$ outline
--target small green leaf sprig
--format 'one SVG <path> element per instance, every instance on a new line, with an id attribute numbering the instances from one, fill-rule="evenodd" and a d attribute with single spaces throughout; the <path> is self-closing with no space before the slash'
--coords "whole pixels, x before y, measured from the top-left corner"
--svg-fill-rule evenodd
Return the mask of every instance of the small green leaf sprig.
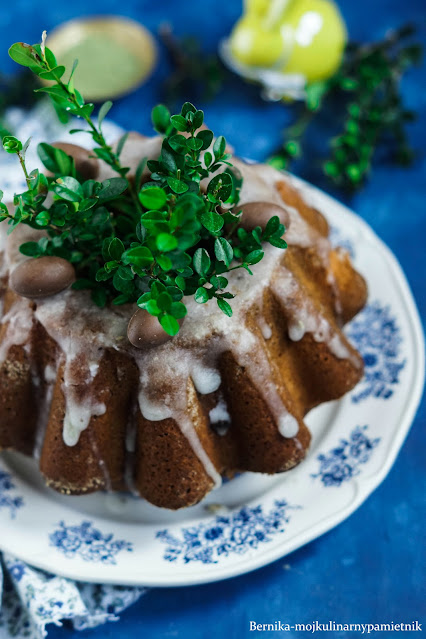
<path id="1" fill-rule="evenodd" d="M 389 33 L 382 41 L 371 44 L 361 44 L 349 43 L 341 67 L 330 79 L 310 84 L 306 88 L 306 102 L 298 118 L 286 131 L 286 141 L 277 154 L 269 162 L 278 168 L 289 168 L 290 164 L 302 155 L 306 132 L 311 124 L 324 110 L 324 106 L 332 101 L 334 114 L 342 120 L 342 130 L 330 140 L 328 157 L 322 162 L 323 172 L 334 184 L 346 190 L 353 191 L 362 186 L 371 171 L 375 152 L 379 145 L 386 144 L 392 151 L 392 159 L 399 165 L 409 165 L 416 155 L 410 145 L 406 131 L 406 124 L 414 120 L 417 114 L 405 108 L 399 88 L 401 77 L 412 66 L 419 63 L 422 53 L 421 46 L 406 41 L 415 31 L 412 26 L 408 25 Z"/>
<path id="2" fill-rule="evenodd" d="M 252 274 L 251 268 L 264 257 L 263 242 L 285 249 L 287 245 L 282 238 L 285 229 L 276 216 L 269 220 L 264 230 L 260 226 L 248 231 L 240 226 L 239 196 L 242 180 L 232 165 L 224 136 L 214 137 L 213 132 L 202 128 L 205 114 L 187 101 L 178 114 L 172 116 L 165 106 L 159 105 L 152 110 L 154 129 L 164 137 L 158 160 L 141 159 L 133 180 L 126 179 L 129 169 L 120 164 L 120 154 L 126 140 L 124 135 L 114 150 L 104 140 L 100 127 L 111 103 L 101 106 L 97 125 L 92 120 L 93 105 L 87 105 L 72 84 L 73 71 L 67 84 L 61 81 L 66 69 L 57 66 L 53 53 L 45 47 L 45 36 L 41 45 L 16 44 L 9 49 L 13 59 L 35 71 L 42 78 L 52 80 L 55 84 L 45 89 L 60 108 L 86 120 L 95 143 L 94 156 L 106 161 L 119 175 L 100 182 L 92 179 L 86 180 L 78 173 L 74 160 L 62 150 L 43 143 L 38 146 L 39 157 L 50 174 L 27 170 L 24 154 L 30 141 L 24 143 L 12 136 L 3 137 L 3 150 L 17 155 L 27 183 L 27 191 L 15 195 L 13 213 L 0 201 L 0 220 L 8 219 L 11 231 L 21 222 L 44 232 L 40 240 L 21 244 L 20 251 L 33 258 L 51 254 L 66 259 L 74 265 L 78 278 L 72 287 L 91 290 L 92 298 L 97 305 L 135 303 L 157 318 L 165 331 L 172 336 L 179 332 L 180 321 L 186 314 L 185 296 L 193 296 L 199 304 L 215 299 L 220 310 L 230 317 L 233 311 L 229 302 L 234 296 L 228 289 L 227 272 L 242 268 Z M 150 174 L 147 182 L 143 180 L 146 164 Z M 53 195 L 53 204 L 46 198 Z"/>

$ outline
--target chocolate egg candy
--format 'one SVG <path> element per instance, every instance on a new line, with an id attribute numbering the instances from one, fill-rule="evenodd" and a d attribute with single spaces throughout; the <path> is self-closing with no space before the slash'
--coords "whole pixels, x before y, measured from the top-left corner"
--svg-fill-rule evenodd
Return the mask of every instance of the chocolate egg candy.
<path id="1" fill-rule="evenodd" d="M 134 314 L 130 320 L 128 327 L 127 334 L 130 343 L 137 348 L 143 349 L 158 346 L 172 339 L 172 337 L 166 333 L 160 324 L 158 318 L 151 315 L 144 309 L 139 309 Z M 182 325 L 183 318 L 178 320 L 179 324 Z"/>
<path id="2" fill-rule="evenodd" d="M 235 208 L 235 213 L 241 211 L 240 226 L 246 230 L 249 231 L 253 230 L 256 226 L 260 226 L 264 230 L 269 219 L 275 216 L 279 217 L 281 224 L 288 226 L 288 216 L 286 210 L 282 207 L 276 204 L 270 202 L 256 201 L 244 204 L 240 207 Z"/>
<path id="3" fill-rule="evenodd" d="M 79 173 L 84 180 L 96 179 L 99 173 L 99 161 L 94 157 L 89 157 L 93 155 L 93 152 L 74 144 L 63 142 L 55 142 L 51 145 L 56 148 L 60 149 L 73 158 L 75 162 L 76 171 Z"/>
<path id="4" fill-rule="evenodd" d="M 13 270 L 10 277 L 10 286 L 13 291 L 21 296 L 32 299 L 40 298 L 50 296 L 56 294 L 69 287 L 75 280 L 75 271 L 73 266 L 69 262 L 62 258 L 54 256 L 45 256 L 40 258 L 30 259 L 22 263 Z"/>

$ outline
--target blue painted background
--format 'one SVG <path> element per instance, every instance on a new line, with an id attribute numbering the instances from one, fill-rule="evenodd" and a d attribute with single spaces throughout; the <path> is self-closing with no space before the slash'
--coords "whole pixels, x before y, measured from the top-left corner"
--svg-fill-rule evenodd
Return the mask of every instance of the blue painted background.
<path id="1" fill-rule="evenodd" d="M 426 620 L 425 561 L 425 486 L 426 411 L 423 403 L 404 447 L 387 479 L 359 510 L 337 528 L 295 553 L 255 573 L 218 584 L 190 588 L 153 590 L 123 616 L 121 622 L 78 634 L 66 628 L 50 630 L 49 637 L 63 639 L 77 636 L 83 639 L 143 637 L 188 639 L 221 636 L 234 639 L 257 635 L 248 631 L 250 619 L 262 623 L 277 620 L 290 623 L 333 620 L 348 623 Z M 349 203 L 375 230 L 397 255 L 409 279 L 423 319 L 426 315 L 425 281 L 426 189 L 426 122 L 426 75 L 424 66 L 407 74 L 403 87 L 406 104 L 421 114 L 419 121 L 411 126 L 409 134 L 422 155 L 416 165 L 408 170 L 387 166 L 376 168 L 369 185 Z M 165 20 L 172 22 L 177 34 L 196 33 L 202 37 L 204 49 L 213 51 L 219 39 L 227 34 L 241 11 L 241 0 L 203 0 L 196 3 L 189 0 L 124 0 L 119 4 L 114 0 L 17 0 L 0 3 L 1 46 L 0 51 L 0 69 L 13 71 L 13 64 L 6 56 L 7 46 L 17 40 L 36 42 L 44 28 L 49 30 L 62 21 L 81 15 L 118 12 L 141 21 L 154 31 Z M 282 129 L 290 119 L 283 105 L 262 103 L 255 89 L 235 78 L 227 86 L 225 97 L 204 106 L 209 125 L 229 138 L 238 154 L 261 160 L 275 149 Z M 426 30 L 426 6 L 424 0 L 341 0 L 340 5 L 353 39 L 370 40 L 382 37 L 387 29 L 411 20 L 418 25 L 424 43 Z M 122 126 L 148 133 L 150 107 L 160 99 L 159 86 L 169 70 L 162 54 L 159 66 L 150 82 L 130 96 L 115 103 L 111 116 Z M 310 175 L 312 167 L 302 166 L 303 175 Z M 267 637 L 285 636 L 271 631 Z"/>

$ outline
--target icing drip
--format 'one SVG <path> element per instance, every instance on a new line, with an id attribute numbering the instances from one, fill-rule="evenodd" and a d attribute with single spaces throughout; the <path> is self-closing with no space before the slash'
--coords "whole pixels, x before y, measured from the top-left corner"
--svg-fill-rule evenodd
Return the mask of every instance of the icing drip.
<path id="1" fill-rule="evenodd" d="M 210 421 L 213 425 L 221 422 L 225 422 L 230 423 L 231 419 L 228 410 L 228 408 L 224 400 L 222 398 L 219 402 L 214 408 L 210 410 L 209 415 Z"/>
<path id="2" fill-rule="evenodd" d="M 212 393 L 219 389 L 221 382 L 220 374 L 216 370 L 205 367 L 200 362 L 191 366 L 191 377 L 195 387 L 198 392 L 203 395 Z"/>
<path id="3" fill-rule="evenodd" d="M 64 374 L 63 389 L 65 400 L 65 411 L 63 437 L 65 445 L 74 446 L 78 443 L 80 435 L 88 426 L 91 418 L 106 413 L 106 405 L 95 400 L 92 388 L 106 347 L 116 348 L 125 334 L 126 319 L 120 313 L 109 310 L 100 315 L 85 293 L 80 301 L 73 291 L 67 291 L 62 294 L 39 302 L 35 314 L 36 319 L 44 326 L 48 333 L 58 344 L 63 354 Z"/>
<path id="4" fill-rule="evenodd" d="M 209 415 L 210 423 L 214 430 L 218 435 L 223 436 L 227 433 L 231 424 L 231 418 L 228 409 L 227 404 L 222 396 L 219 401 L 215 407 L 209 411 Z"/>
<path id="5" fill-rule="evenodd" d="M 270 325 L 266 322 L 265 318 L 261 315 L 257 317 L 257 323 L 261 331 L 262 335 L 265 340 L 269 340 L 272 336 L 272 329 Z"/>
<path id="6" fill-rule="evenodd" d="M 105 414 L 106 410 L 106 404 L 94 402 L 89 398 L 84 402 L 75 394 L 67 392 L 67 386 L 65 386 L 66 408 L 63 427 L 63 433 L 64 443 L 70 447 L 77 445 L 81 434 L 88 427 L 90 420 L 93 416 L 99 416 Z"/>
<path id="7" fill-rule="evenodd" d="M 344 337 L 334 329 L 324 315 L 320 314 L 314 307 L 310 299 L 303 294 L 297 281 L 290 271 L 281 266 L 276 273 L 273 284 L 273 290 L 289 317 L 288 334 L 291 341 L 300 341 L 306 333 L 311 333 L 315 341 L 326 343 L 331 353 L 339 359 L 349 359 L 354 365 L 358 366 L 358 359 L 353 356 L 346 343 Z"/>
<path id="8" fill-rule="evenodd" d="M 285 438 L 293 438 L 298 434 L 299 426 L 297 421 L 292 415 L 288 414 L 280 417 L 278 421 L 278 428 L 281 435 Z"/>
<path id="9" fill-rule="evenodd" d="M 184 350 L 180 351 L 178 356 L 173 357 L 174 349 L 167 348 L 168 344 L 159 347 L 154 355 L 141 353 L 137 360 L 140 372 L 140 381 L 139 404 L 142 415 L 150 421 L 159 421 L 164 419 L 171 418 L 176 422 L 191 446 L 195 454 L 204 466 L 206 472 L 212 479 L 217 487 L 221 484 L 221 477 L 203 447 L 196 430 L 196 419 L 191 417 L 188 390 L 189 371 L 196 378 L 199 386 L 204 391 L 209 393 L 218 388 L 220 384 L 220 377 L 217 372 L 209 368 L 203 368 L 198 360 L 194 360 L 190 352 Z"/>
<path id="10" fill-rule="evenodd" d="M 44 438 L 49 416 L 55 381 L 56 381 L 57 373 L 56 369 L 51 365 L 46 365 L 44 371 L 44 378 L 45 386 L 44 393 L 38 395 L 39 399 L 38 408 L 38 414 L 35 443 L 33 453 L 35 459 L 39 460 L 41 455 L 44 439 Z"/>
<path id="11" fill-rule="evenodd" d="M 33 323 L 33 314 L 30 301 L 24 298 L 18 298 L 16 302 L 12 305 L 10 309 L 2 318 L 1 323 L 7 325 L 6 331 L 0 344 L 0 364 L 6 360 L 8 352 L 11 346 L 20 346 L 28 344 Z"/>
<path id="12" fill-rule="evenodd" d="M 271 364 L 261 343 L 255 335 L 249 329 L 245 329 L 243 339 L 236 341 L 232 340 L 231 349 L 239 365 L 244 368 L 256 387 L 261 393 L 273 416 L 280 432 L 285 437 L 294 437 L 297 433 L 299 428 L 297 420 L 288 410 L 285 406 L 278 391 L 277 386 L 275 382 Z M 278 374 L 275 378 L 279 379 Z"/>

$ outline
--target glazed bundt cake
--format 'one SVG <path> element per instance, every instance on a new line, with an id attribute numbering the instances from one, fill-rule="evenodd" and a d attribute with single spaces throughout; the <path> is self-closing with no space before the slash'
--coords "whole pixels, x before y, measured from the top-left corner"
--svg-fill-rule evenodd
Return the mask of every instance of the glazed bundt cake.
<path id="1" fill-rule="evenodd" d="M 232 160 L 243 179 L 239 202 L 242 227 L 252 228 L 277 215 L 286 228 L 287 250 L 270 245 L 264 247 L 264 259 L 253 267 L 254 276 L 241 269 L 228 273 L 229 289 L 235 295 L 232 317 L 227 317 L 214 303 L 198 304 L 192 296 L 186 301 L 187 315 L 176 337 L 162 342 L 155 333 L 159 325 L 141 331 L 134 305 L 97 307 L 91 300 L 89 291 L 68 289 L 49 296 L 49 272 L 67 286 L 74 278 L 55 256 L 50 269 L 45 266 L 38 275 L 36 264 L 18 251 L 21 244 L 40 237 L 40 231 L 20 224 L 7 238 L 6 222 L 1 223 L 1 283 L 2 316 L 0 338 L 0 448 L 35 457 L 48 486 L 66 495 L 79 495 L 101 490 L 128 491 L 164 508 L 176 509 L 195 504 L 220 483 L 222 477 L 245 471 L 274 474 L 291 469 L 304 458 L 311 438 L 303 419 L 308 411 L 322 402 L 339 398 L 356 384 L 363 374 L 363 360 L 343 335 L 342 328 L 366 303 L 366 284 L 353 268 L 346 252 L 330 247 L 327 221 L 294 186 L 290 177 L 264 165 Z M 133 176 L 141 158 L 157 159 L 161 150 L 161 138 L 144 138 L 133 133 L 124 144 L 121 160 Z M 100 160 L 96 170 L 99 181 L 112 175 L 111 169 Z M 43 277 L 44 297 L 37 297 L 37 282 Z M 22 264 L 28 264 L 26 278 L 22 278 Z M 25 286 L 33 293 L 23 298 Z"/>

